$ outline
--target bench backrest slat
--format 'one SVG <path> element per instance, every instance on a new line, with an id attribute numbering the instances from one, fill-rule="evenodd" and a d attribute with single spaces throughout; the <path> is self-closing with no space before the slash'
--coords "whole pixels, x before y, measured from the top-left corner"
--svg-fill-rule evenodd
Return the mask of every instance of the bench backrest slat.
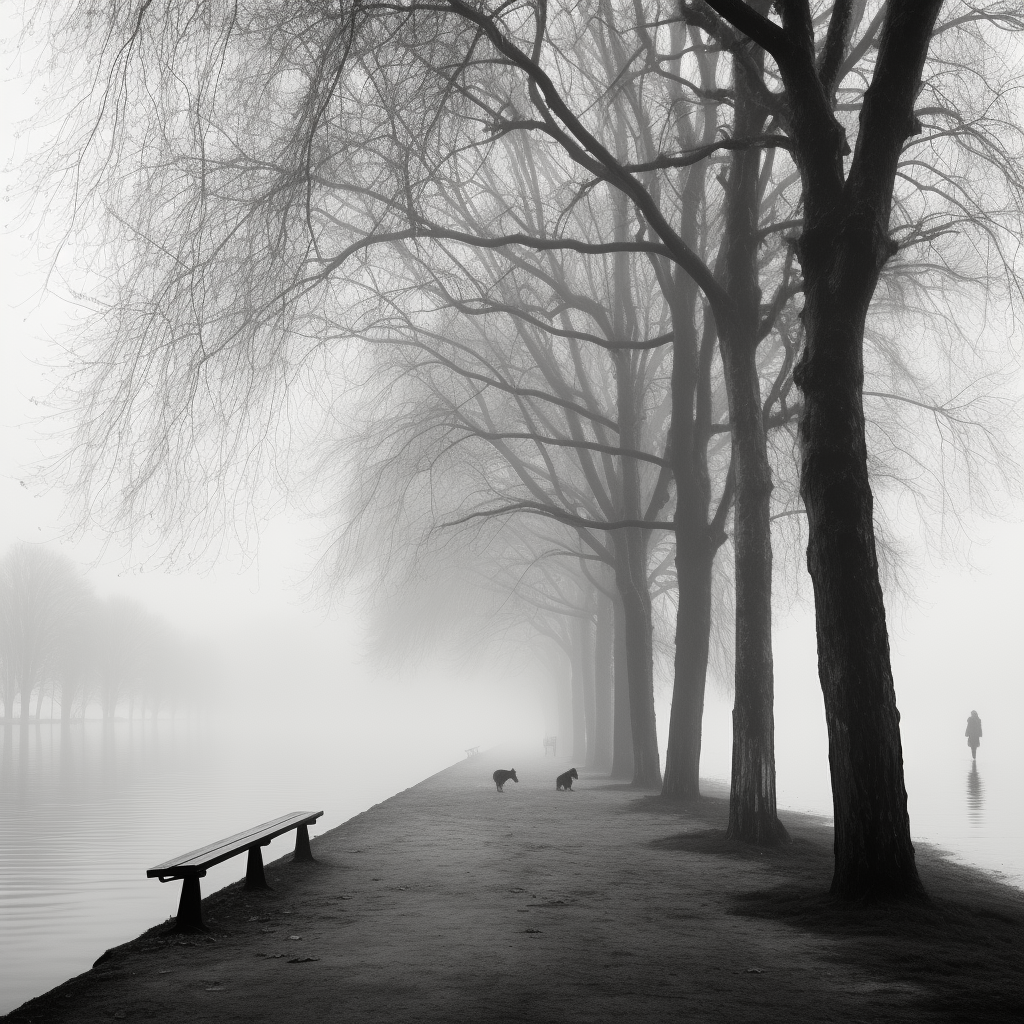
<path id="1" fill-rule="evenodd" d="M 180 877 L 184 875 L 198 873 L 255 845 L 261 845 L 300 825 L 313 823 L 322 815 L 322 811 L 312 812 L 304 811 L 290 813 L 201 848 L 190 851 L 147 870 L 147 877 Z"/>

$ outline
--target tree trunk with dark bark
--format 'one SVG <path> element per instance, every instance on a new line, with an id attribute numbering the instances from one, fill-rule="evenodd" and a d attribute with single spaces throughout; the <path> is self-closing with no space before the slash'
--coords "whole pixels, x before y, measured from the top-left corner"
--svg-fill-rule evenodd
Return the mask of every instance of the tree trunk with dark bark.
<path id="1" fill-rule="evenodd" d="M 677 491 L 674 518 L 678 591 L 673 693 L 662 795 L 666 798 L 688 800 L 698 798 L 703 716 L 711 629 L 712 573 L 715 555 L 725 535 L 709 525 L 711 489 L 707 458 L 707 434 L 700 421 L 707 416 L 709 360 L 700 359 L 690 331 L 683 336 L 677 327 L 672 376 L 673 403 L 669 445 Z M 704 344 L 714 346 L 710 337 L 705 337 Z"/>
<path id="2" fill-rule="evenodd" d="M 626 652 L 626 638 L 625 613 L 620 596 L 612 601 L 614 646 L 613 657 L 613 754 L 611 776 L 617 779 L 632 779 L 634 774 L 633 739 L 630 709 L 629 679 Z"/>
<path id="3" fill-rule="evenodd" d="M 735 688 L 729 824 L 728 837 L 769 846 L 786 840 L 787 834 L 777 817 L 774 742 L 774 686 L 772 644 L 772 556 L 770 514 L 772 484 L 757 361 L 761 292 L 759 284 L 758 251 L 760 150 L 753 148 L 733 152 L 726 188 L 723 283 L 732 303 L 731 314 L 720 318 L 718 324 L 731 427 L 732 467 L 735 477 L 734 547 L 735 561 Z M 751 93 L 748 73 L 734 60 L 735 129 L 739 137 L 753 137 L 763 131 L 767 113 Z M 748 59 L 763 66 L 763 51 L 752 46 Z"/>
<path id="4" fill-rule="evenodd" d="M 873 57 L 874 69 L 861 108 L 856 142 L 851 159 L 845 130 L 836 117 L 836 93 L 851 51 L 851 33 L 860 15 L 850 2 L 833 5 L 823 40 L 815 40 L 815 22 L 808 0 L 788 0 L 777 5 L 781 27 L 747 2 L 706 0 L 707 5 L 776 59 L 784 90 L 777 107 L 783 117 L 802 184 L 803 228 L 796 246 L 803 272 L 805 347 L 794 377 L 804 396 L 800 422 L 801 490 L 808 521 L 808 565 L 814 588 L 819 671 L 828 726 L 835 819 L 835 870 L 831 892 L 845 898 L 914 895 L 921 891 L 909 829 L 899 727 L 873 527 L 873 500 L 868 476 L 863 408 L 863 344 L 866 316 L 882 266 L 897 250 L 888 233 L 895 181 L 905 141 L 921 128 L 915 114 L 915 104 L 941 0 L 886 0 Z"/>
<path id="5" fill-rule="evenodd" d="M 595 754 L 594 767 L 601 771 L 610 771 L 613 763 L 613 698 L 614 690 L 612 656 L 614 627 L 612 605 L 607 596 L 600 592 L 596 595 L 597 615 L 594 655 L 595 707 Z"/>
<path id="6" fill-rule="evenodd" d="M 649 582 L 647 572 L 649 532 L 633 526 L 615 530 L 611 542 L 616 588 L 621 598 L 625 631 L 625 653 L 630 701 L 633 765 L 633 785 L 644 788 L 661 786 L 661 774 L 655 717 L 653 683 L 653 622 Z M 643 382 L 636 354 L 624 349 L 615 349 L 611 353 L 615 376 L 617 422 L 619 442 L 623 449 L 642 450 Z M 615 336 L 625 340 L 635 336 L 637 326 L 632 297 L 629 256 L 622 251 L 615 256 L 613 264 L 612 321 Z M 621 457 L 618 502 L 620 519 L 638 521 L 644 518 L 639 463 L 635 457 Z M 629 235 L 629 203 L 621 193 L 616 202 L 616 238 L 623 242 Z"/>
<path id="7" fill-rule="evenodd" d="M 868 473 L 863 404 L 863 341 L 867 314 L 882 267 L 897 249 L 888 233 L 894 185 L 903 145 L 920 127 L 913 112 L 940 0 L 889 0 L 880 32 L 874 74 L 863 101 L 856 144 L 844 179 L 845 135 L 834 114 L 835 60 L 816 61 L 810 43 L 784 56 L 781 67 L 790 104 L 794 152 L 803 185 L 804 225 L 797 249 L 803 271 L 805 348 L 794 377 L 804 396 L 800 423 L 801 491 L 808 519 L 808 566 L 814 589 L 819 676 L 825 702 L 835 819 L 835 867 L 831 892 L 843 898 L 901 897 L 922 892 L 910 832 L 899 725 L 873 525 L 873 500 Z"/>
<path id="8" fill-rule="evenodd" d="M 796 378 L 805 398 L 801 423 L 801 492 L 807 512 L 809 537 L 807 562 L 814 589 L 819 678 L 824 695 L 835 818 L 835 868 L 831 891 L 839 896 L 857 897 L 914 893 L 920 889 L 909 825 L 898 712 L 895 699 L 883 596 L 879 580 L 873 526 L 873 500 L 868 473 L 862 397 L 862 342 L 866 314 L 878 270 L 888 251 L 886 237 L 875 241 L 853 218 L 839 217 L 826 243 L 832 250 L 831 260 L 823 251 L 811 259 L 807 234 L 801 248 L 807 252 L 805 323 L 808 344 Z M 864 272 L 851 274 L 850 261 L 858 261 Z"/>
<path id="9" fill-rule="evenodd" d="M 617 586 L 622 598 L 625 640 L 625 654 L 634 768 L 632 783 L 639 788 L 660 787 L 662 782 L 655 718 L 653 685 L 652 612 L 646 573 L 646 538 L 640 530 L 626 529 L 615 540 Z"/>
<path id="10" fill-rule="evenodd" d="M 582 628 L 582 620 L 573 618 L 571 625 L 571 682 L 572 704 L 572 740 L 571 755 L 574 762 L 584 766 L 587 760 L 588 740 L 586 708 L 588 687 L 586 680 L 587 664 L 586 647 L 587 639 Z"/>
<path id="11" fill-rule="evenodd" d="M 711 488 L 707 457 L 707 432 L 701 421 L 707 414 L 710 359 L 700 360 L 693 330 L 691 303 L 685 303 L 682 313 L 675 306 L 676 317 L 691 321 L 676 327 L 672 377 L 672 414 L 669 445 L 676 488 L 676 505 L 674 517 L 678 590 L 673 694 L 662 796 L 683 801 L 698 798 L 703 716 L 710 641 L 713 561 L 721 540 L 712 536 L 709 519 Z M 707 336 L 704 344 L 714 345 Z"/>
<path id="12" fill-rule="evenodd" d="M 634 768 L 633 784 L 641 788 L 660 787 L 662 782 L 655 717 L 653 685 L 653 623 L 649 583 L 647 573 L 648 532 L 644 530 L 628 527 L 616 531 L 612 543 L 617 588 L 622 600 L 625 629 L 625 650 L 629 689 Z M 627 448 L 641 447 L 639 398 L 629 355 L 619 351 L 614 356 L 617 366 L 617 407 L 620 443 Z M 622 515 L 624 519 L 638 520 L 642 518 L 638 461 L 625 457 L 622 461 Z"/>
<path id="13" fill-rule="evenodd" d="M 678 269 L 671 279 L 661 282 L 671 309 L 674 335 L 671 386 L 671 415 L 666 450 L 671 460 L 676 492 L 674 523 L 678 596 L 674 664 L 674 681 L 662 795 L 672 800 L 698 798 L 703 716 L 711 630 L 712 570 L 715 555 L 725 536 L 720 529 L 710 528 L 711 484 L 708 462 L 708 447 L 711 406 L 710 376 L 715 342 L 713 323 L 707 321 L 699 336 L 697 322 L 699 295 L 693 279 Z M 700 249 L 698 214 L 705 204 L 705 168 L 702 164 L 687 170 L 680 211 L 680 234 L 693 249 Z M 704 126 L 704 145 L 712 141 L 716 132 L 716 120 L 709 117 Z M 687 137 L 687 125 L 680 125 L 680 142 L 695 143 Z M 681 49 L 684 43 L 681 34 L 674 45 Z"/>
<path id="14" fill-rule="evenodd" d="M 735 693 L 733 715 L 733 744 L 728 837 L 769 846 L 786 840 L 787 834 L 777 816 L 774 741 L 774 685 L 771 624 L 772 558 L 769 503 L 772 486 L 765 442 L 754 348 L 742 346 L 725 358 L 733 429 L 733 463 L 737 477 L 734 526 L 735 575 Z M 723 354 L 728 347 L 723 335 Z"/>
<path id="15" fill-rule="evenodd" d="M 675 679 L 669 729 L 670 740 L 666 755 L 666 768 L 662 795 L 669 799 L 686 800 L 698 798 L 703 715 L 711 628 L 711 588 L 714 551 L 705 541 L 706 523 L 696 535 L 688 530 L 677 530 L 676 566 L 680 582 L 675 649 Z"/>
<path id="16" fill-rule="evenodd" d="M 597 754 L 596 727 L 596 707 L 593 624 L 590 618 L 578 619 L 579 635 L 584 688 L 584 714 L 586 734 L 586 755 L 583 762 L 588 769 L 594 767 Z"/>

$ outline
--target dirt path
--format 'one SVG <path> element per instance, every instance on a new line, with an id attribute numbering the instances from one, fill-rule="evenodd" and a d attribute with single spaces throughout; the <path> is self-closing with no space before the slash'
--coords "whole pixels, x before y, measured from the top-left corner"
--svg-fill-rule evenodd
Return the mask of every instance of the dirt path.
<path id="1" fill-rule="evenodd" d="M 697 1021 L 1018 1021 L 1024 1018 L 1024 896 L 977 872 L 950 866 L 925 850 L 919 854 L 931 902 L 893 909 L 835 907 L 822 897 L 830 875 L 831 831 L 809 816 L 785 815 L 795 841 L 780 854 L 765 855 L 724 842 L 725 801 L 708 798 L 695 808 L 673 807 L 583 772 L 575 793 L 556 793 L 553 780 L 569 763 L 553 758 L 512 761 L 485 754 L 455 766 L 313 840 L 316 865 L 276 862 L 267 869 L 274 892 L 250 894 L 233 885 L 204 901 L 209 938 L 165 937 L 158 928 L 111 952 L 99 966 L 7 1015 L 10 1021 L 284 1022 Z M 521 781 L 499 796 L 489 778 L 494 768 L 516 765 Z"/>

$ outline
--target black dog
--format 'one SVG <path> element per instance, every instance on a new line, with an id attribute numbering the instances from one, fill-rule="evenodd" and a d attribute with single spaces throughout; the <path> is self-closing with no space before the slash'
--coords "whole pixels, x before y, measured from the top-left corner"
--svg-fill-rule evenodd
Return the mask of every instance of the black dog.
<path id="1" fill-rule="evenodd" d="M 508 770 L 498 769 L 493 773 L 492 778 L 495 783 L 498 792 L 503 792 L 503 786 L 510 779 L 518 784 L 518 780 L 515 769 Z"/>
<path id="2" fill-rule="evenodd" d="M 563 790 L 572 791 L 572 780 L 579 778 L 576 768 L 572 768 L 556 778 L 556 790 Z"/>

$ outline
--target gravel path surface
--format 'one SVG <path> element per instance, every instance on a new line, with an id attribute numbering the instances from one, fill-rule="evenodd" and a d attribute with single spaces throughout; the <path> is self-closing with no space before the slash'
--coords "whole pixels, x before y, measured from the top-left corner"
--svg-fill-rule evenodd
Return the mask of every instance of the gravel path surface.
<path id="1" fill-rule="evenodd" d="M 724 841 L 725 801 L 709 798 L 692 807 L 670 805 L 582 770 L 574 792 L 555 792 L 554 778 L 569 762 L 485 752 L 442 772 L 312 841 L 317 864 L 274 863 L 266 868 L 274 892 L 248 893 L 233 885 L 203 901 L 209 936 L 167 936 L 164 925 L 106 954 L 94 969 L 11 1012 L 8 1021 L 292 1022 L 691 1021 L 1019 1021 L 1024 1019 L 1024 895 L 978 872 L 949 865 L 931 851 L 918 851 L 930 902 L 881 908 L 836 906 L 825 897 L 831 870 L 831 829 L 810 816 L 784 815 L 794 841 L 781 851 L 767 854 Z M 517 768 L 520 780 L 498 794 L 489 776 L 496 767 Z"/>

